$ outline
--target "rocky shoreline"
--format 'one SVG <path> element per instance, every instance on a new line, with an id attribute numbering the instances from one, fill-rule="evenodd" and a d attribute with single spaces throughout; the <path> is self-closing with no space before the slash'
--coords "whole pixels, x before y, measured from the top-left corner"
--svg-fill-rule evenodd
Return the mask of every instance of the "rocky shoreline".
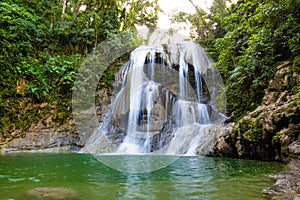
<path id="1" fill-rule="evenodd" d="M 280 172 L 280 173 L 276 175 L 271 177 L 274 181 L 275 182 L 274 187 L 266 189 L 263 190 L 263 193 L 272 196 L 272 199 L 277 200 L 300 200 L 300 140 L 294 142 L 288 147 L 289 151 L 289 161 L 287 165 L 287 166 L 289 170 L 284 172 Z"/>
<path id="2" fill-rule="evenodd" d="M 299 134 L 300 130 L 300 92 L 299 88 L 300 76 L 299 71 L 296 66 L 286 62 L 277 67 L 275 77 L 269 82 L 269 86 L 265 93 L 264 100 L 262 104 L 253 111 L 235 123 L 228 123 L 219 129 L 214 148 L 214 156 L 219 156 L 236 157 L 246 159 L 253 159 L 269 161 L 275 161 L 287 163 L 288 171 L 280 173 L 272 178 L 275 183 L 273 188 L 266 189 L 262 192 L 269 195 L 276 200 L 300 200 L 300 138 Z"/>
<path id="3" fill-rule="evenodd" d="M 300 200 L 300 162 L 297 158 L 297 160 L 291 160 L 288 165 L 289 171 L 282 172 L 276 175 L 271 177 L 274 181 L 275 182 L 274 187 L 266 189 L 263 190 L 263 193 L 269 195 L 275 200 Z"/>
<path id="4" fill-rule="evenodd" d="M 16 132 L 13 136 L 9 141 L 2 140 L 2 145 L 0 142 L 0 147 L 1 153 L 9 153 L 32 152 L 67 152 L 76 151 L 81 148 L 79 144 L 80 138 L 76 132 L 72 120 L 64 125 L 60 126 L 54 124 L 46 125 L 41 122 L 37 124 L 31 126 L 28 131 L 24 132 Z"/>

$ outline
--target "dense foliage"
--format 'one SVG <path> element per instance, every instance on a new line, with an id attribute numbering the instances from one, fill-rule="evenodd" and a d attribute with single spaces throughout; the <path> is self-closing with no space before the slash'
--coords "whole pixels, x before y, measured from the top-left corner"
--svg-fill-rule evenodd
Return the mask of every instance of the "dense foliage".
<path id="1" fill-rule="evenodd" d="M 94 48 L 103 41 L 121 32 L 135 31 L 135 24 L 156 27 L 158 9 L 157 0 L 109 0 L 93 1 L 82 0 L 78 1 L 56 0 L 9 0 L 0 2 L 0 80 L 0 133 L 8 133 L 20 129 L 25 129 L 42 117 L 42 111 L 37 111 L 42 107 L 47 114 L 54 106 L 58 108 L 59 121 L 63 122 L 70 113 L 71 93 L 77 70 L 85 57 Z"/>
<path id="2" fill-rule="evenodd" d="M 70 113 L 70 107 L 71 91 L 79 66 L 90 51 L 103 41 L 119 33 L 135 30 L 135 25 L 145 25 L 151 28 L 156 26 L 159 8 L 156 0 L 103 0 L 99 1 L 77 0 L 73 1 L 61 0 L 7 0 L 0 2 L 0 116 L 0 134 L 28 128 L 32 122 L 35 122 L 46 113 L 52 111 L 54 106 L 60 110 L 54 118 L 63 123 Z M 174 22 L 190 22 L 192 31 L 192 37 L 202 45 L 206 47 L 211 56 L 215 61 L 226 83 L 227 106 L 229 114 L 236 120 L 240 118 L 261 103 L 263 95 L 269 81 L 273 77 L 277 64 L 287 60 L 299 60 L 300 50 L 300 0 L 270 0 L 266 1 L 252 0 L 241 0 L 229 6 L 230 0 L 215 0 L 208 13 L 196 5 L 193 0 L 189 0 L 195 7 L 197 11 L 194 15 L 180 12 L 172 18 Z M 106 71 L 107 77 L 103 78 L 102 85 L 109 85 L 113 78 L 113 71 Z"/>
<path id="3" fill-rule="evenodd" d="M 235 120 L 239 118 L 255 108 L 261 103 L 264 93 L 269 81 L 274 75 L 278 63 L 287 60 L 293 60 L 296 56 L 300 55 L 300 0 L 272 0 L 268 1 L 250 0 L 241 0 L 229 7 L 225 6 L 231 1 L 221 0 L 215 0 L 213 5 L 210 10 L 210 13 L 206 13 L 196 6 L 198 13 L 191 15 L 182 12 L 175 16 L 174 21 L 181 21 L 188 20 L 192 25 L 194 36 L 202 45 L 206 46 L 211 55 L 216 62 L 218 68 L 226 81 L 226 92 L 228 104 L 228 110 Z"/>

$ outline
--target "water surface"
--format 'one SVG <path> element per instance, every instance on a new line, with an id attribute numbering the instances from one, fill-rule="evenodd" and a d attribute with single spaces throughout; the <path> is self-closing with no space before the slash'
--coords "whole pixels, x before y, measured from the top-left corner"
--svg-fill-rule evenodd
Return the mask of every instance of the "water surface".
<path id="1" fill-rule="evenodd" d="M 268 199 L 260 193 L 263 188 L 271 187 L 273 183 L 268 176 L 283 170 L 284 166 L 278 163 L 234 159 L 202 157 L 201 156 L 181 157 L 172 164 L 159 170 L 147 173 L 136 174 L 117 171 L 102 164 L 89 154 L 9 154 L 7 155 L 0 155 L 0 199 L 14 199 L 19 200 L 26 199 L 25 191 L 38 187 L 65 187 L 74 189 L 80 194 L 79 199 L 99 200 L 102 199 L 156 199 L 160 200 L 177 199 L 233 200 L 251 200 Z M 126 156 L 122 155 L 125 160 Z"/>

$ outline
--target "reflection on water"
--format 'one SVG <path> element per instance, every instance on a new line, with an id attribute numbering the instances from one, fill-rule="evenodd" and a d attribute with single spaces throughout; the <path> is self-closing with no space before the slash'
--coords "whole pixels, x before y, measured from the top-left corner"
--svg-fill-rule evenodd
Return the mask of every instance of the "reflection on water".
<path id="1" fill-rule="evenodd" d="M 123 172 L 105 166 L 99 162 L 91 155 L 79 154 L 18 154 L 16 155 L 0 155 L 0 199 L 18 199 L 22 200 L 26 198 L 25 192 L 36 187 L 65 187 L 75 189 L 79 194 L 79 199 L 89 199 L 93 200 L 104 199 L 156 199 L 160 200 L 171 199 L 207 199 L 216 200 L 220 199 L 224 200 L 245 199 L 265 199 L 261 194 L 261 190 L 272 185 L 268 175 L 276 173 L 283 169 L 283 166 L 277 163 L 273 163 L 233 159 L 198 157 L 181 157 L 172 164 L 162 169 L 153 172 L 136 174 Z M 122 160 L 125 162 L 132 161 L 133 157 L 113 155 L 110 159 Z M 134 165 L 134 162 L 127 164 Z"/>
<path id="2" fill-rule="evenodd" d="M 176 161 L 180 156 L 178 155 L 168 155 L 146 154 L 133 154 L 129 155 L 105 154 L 93 154 L 94 157 L 102 163 L 107 166 L 120 171 L 132 173 L 145 173 L 158 170 L 164 167 L 166 167 Z"/>

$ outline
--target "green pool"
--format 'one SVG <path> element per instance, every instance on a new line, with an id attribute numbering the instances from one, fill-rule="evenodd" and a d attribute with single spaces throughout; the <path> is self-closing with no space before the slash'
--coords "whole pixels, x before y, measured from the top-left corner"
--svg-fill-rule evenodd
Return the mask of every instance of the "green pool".
<path id="1" fill-rule="evenodd" d="M 38 187 L 63 187 L 70 188 L 78 192 L 79 196 L 78 199 L 96 200 L 103 199 L 156 199 L 160 200 L 175 199 L 235 200 L 249 200 L 268 199 L 260 193 L 263 188 L 271 187 L 273 183 L 269 178 L 269 175 L 275 174 L 284 169 L 284 166 L 278 163 L 234 159 L 203 157 L 199 156 L 181 157 L 172 164 L 164 168 L 152 172 L 135 174 L 118 171 L 102 164 L 89 154 L 77 154 L 12 154 L 0 155 L 0 199 L 13 200 L 22 200 L 27 198 L 25 194 L 28 190 Z M 114 155 L 110 159 L 126 159 L 126 155 Z"/>

